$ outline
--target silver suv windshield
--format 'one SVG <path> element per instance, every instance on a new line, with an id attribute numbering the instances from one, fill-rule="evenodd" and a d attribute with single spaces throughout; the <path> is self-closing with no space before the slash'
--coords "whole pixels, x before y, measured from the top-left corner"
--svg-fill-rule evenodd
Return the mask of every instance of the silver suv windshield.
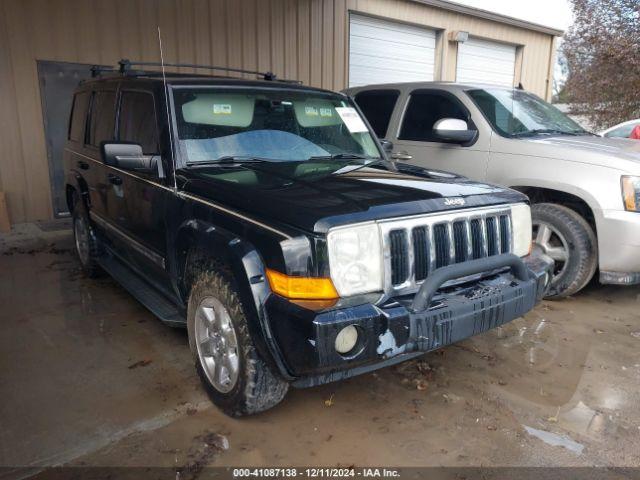
<path id="1" fill-rule="evenodd" d="M 333 159 L 345 159 L 380 160 L 380 154 L 371 134 L 360 116 L 348 99 L 339 95 L 302 91 L 240 88 L 228 89 L 214 88 L 180 87 L 173 90 L 174 107 L 177 125 L 177 143 L 188 165 L 220 162 L 243 161 L 290 162 L 322 158 Z"/>
<path id="2" fill-rule="evenodd" d="M 522 137 L 549 134 L 579 135 L 590 133 L 555 107 L 532 94 L 518 89 L 507 90 L 498 88 L 494 89 L 473 89 L 466 92 L 482 112 L 497 133 L 503 136 L 510 137 Z"/>

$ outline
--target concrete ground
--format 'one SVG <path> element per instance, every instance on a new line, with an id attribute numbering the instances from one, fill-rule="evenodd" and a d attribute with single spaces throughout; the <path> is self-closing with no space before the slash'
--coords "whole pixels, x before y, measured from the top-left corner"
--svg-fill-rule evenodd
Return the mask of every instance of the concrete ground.
<path id="1" fill-rule="evenodd" d="M 83 277 L 73 253 L 69 230 L 43 232 L 26 227 L 0 241 L 0 466 L 13 467 L 62 465 L 187 467 L 196 473 L 203 465 L 224 466 L 308 465 L 337 466 L 640 466 L 640 288 L 599 287 L 595 282 L 575 297 L 556 302 L 544 302 L 526 317 L 462 343 L 400 365 L 338 383 L 307 390 L 291 390 L 283 403 L 267 413 L 244 419 L 229 419 L 209 403 L 194 372 L 184 331 L 167 328 L 110 279 L 91 280 Z"/>

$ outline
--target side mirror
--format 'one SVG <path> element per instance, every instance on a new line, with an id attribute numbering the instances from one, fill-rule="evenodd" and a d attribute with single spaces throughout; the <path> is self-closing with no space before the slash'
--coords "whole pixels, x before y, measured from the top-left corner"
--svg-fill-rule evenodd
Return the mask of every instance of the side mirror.
<path id="1" fill-rule="evenodd" d="M 131 170 L 143 173 L 158 173 L 158 156 L 143 155 L 142 146 L 134 143 L 114 143 L 103 143 L 101 147 L 103 160 L 105 164 L 125 170 Z"/>
<path id="2" fill-rule="evenodd" d="M 433 127 L 433 135 L 435 139 L 445 143 L 453 143 L 464 144 L 473 142 L 476 138 L 478 133 L 477 130 L 471 130 L 469 129 L 466 121 L 458 119 L 448 118 L 437 120 Z"/>
<path id="3" fill-rule="evenodd" d="M 382 139 L 381 138 L 380 143 L 383 149 L 387 155 L 391 155 L 393 151 L 393 144 L 392 142 L 387 140 Z"/>

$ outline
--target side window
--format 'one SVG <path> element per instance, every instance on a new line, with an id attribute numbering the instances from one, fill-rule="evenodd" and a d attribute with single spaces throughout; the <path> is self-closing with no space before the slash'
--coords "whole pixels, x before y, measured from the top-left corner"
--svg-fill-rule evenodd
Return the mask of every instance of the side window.
<path id="1" fill-rule="evenodd" d="M 121 102 L 119 118 L 119 140 L 137 143 L 141 145 L 144 154 L 157 154 L 159 150 L 158 136 L 154 103 L 153 97 L 150 93 L 138 92 L 131 92 L 123 91 L 121 97 Z"/>
<path id="2" fill-rule="evenodd" d="M 71 112 L 71 117 L 69 127 L 68 138 L 71 140 L 83 143 L 84 141 L 85 127 L 87 112 L 89 101 L 89 92 L 81 92 L 74 95 L 73 104 Z"/>
<path id="3" fill-rule="evenodd" d="M 90 118 L 88 144 L 98 147 L 101 142 L 114 139 L 115 105 L 115 93 L 110 91 L 98 91 L 93 93 L 93 101 L 92 101 Z"/>
<path id="4" fill-rule="evenodd" d="M 373 91 L 367 91 L 358 93 L 355 97 L 355 100 L 369 122 L 374 131 L 379 138 L 385 138 L 392 113 L 400 92 L 396 90 L 375 90 Z"/>
<path id="5" fill-rule="evenodd" d="M 468 121 L 468 115 L 460 105 L 452 98 L 446 95 L 436 92 L 413 92 L 410 97 L 408 106 L 404 116 L 399 138 L 403 140 L 426 141 L 424 142 L 437 141 L 433 135 L 433 126 L 439 120 L 445 118 L 453 118 Z"/>

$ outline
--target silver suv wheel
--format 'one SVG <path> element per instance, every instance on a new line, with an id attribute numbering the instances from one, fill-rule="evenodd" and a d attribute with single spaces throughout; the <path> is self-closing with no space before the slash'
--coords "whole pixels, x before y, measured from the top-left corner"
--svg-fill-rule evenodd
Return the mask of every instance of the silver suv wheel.
<path id="1" fill-rule="evenodd" d="M 555 261 L 553 276 L 556 277 L 561 275 L 566 271 L 569 257 L 569 250 L 568 243 L 564 236 L 551 224 L 537 220 L 533 220 L 533 241 L 545 254 Z"/>
<path id="2" fill-rule="evenodd" d="M 598 254 L 597 239 L 593 229 L 585 219 L 577 212 L 563 205 L 548 203 L 532 204 L 533 241 L 539 249 L 555 261 L 554 270 L 549 291 L 546 298 L 559 298 L 571 295 L 582 289 L 592 278 L 598 264 Z"/>
<path id="3" fill-rule="evenodd" d="M 239 370 L 238 341 L 228 312 L 219 299 L 212 297 L 205 297 L 198 306 L 195 315 L 195 337 L 198 356 L 202 367 L 207 378 L 217 391 L 223 393 L 231 392 L 238 380 Z"/>

